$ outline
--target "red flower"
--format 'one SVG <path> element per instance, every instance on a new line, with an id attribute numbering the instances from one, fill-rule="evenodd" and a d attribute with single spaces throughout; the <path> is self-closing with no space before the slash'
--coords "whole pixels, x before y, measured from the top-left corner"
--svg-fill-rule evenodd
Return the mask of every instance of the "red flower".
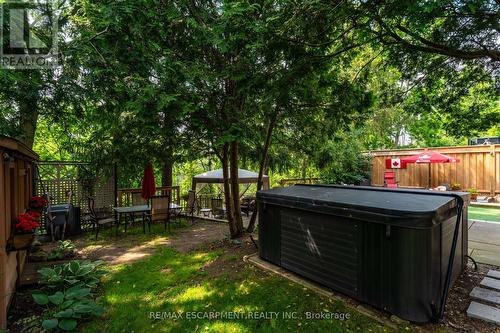
<path id="1" fill-rule="evenodd" d="M 31 198 L 30 202 L 30 206 L 34 208 L 42 208 L 47 204 L 47 200 L 43 197 L 35 196 Z"/>
<path id="2" fill-rule="evenodd" d="M 41 216 L 41 214 L 37 212 L 32 211 L 28 211 L 28 212 L 18 215 L 16 219 L 17 223 L 16 222 L 15 227 L 18 231 L 25 232 L 30 232 L 39 227 L 40 227 L 40 222 L 39 224 L 38 220 Z"/>

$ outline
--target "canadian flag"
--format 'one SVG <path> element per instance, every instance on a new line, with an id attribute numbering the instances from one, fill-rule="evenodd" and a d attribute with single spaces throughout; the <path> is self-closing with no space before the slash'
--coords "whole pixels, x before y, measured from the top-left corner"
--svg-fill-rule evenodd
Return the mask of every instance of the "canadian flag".
<path id="1" fill-rule="evenodd" d="M 386 159 L 386 169 L 403 169 L 407 166 L 406 165 L 402 163 L 400 158 L 395 158 L 391 159 Z"/>
<path id="2" fill-rule="evenodd" d="M 400 169 L 401 167 L 401 161 L 398 157 L 397 159 L 391 159 L 391 168 L 396 169 Z"/>

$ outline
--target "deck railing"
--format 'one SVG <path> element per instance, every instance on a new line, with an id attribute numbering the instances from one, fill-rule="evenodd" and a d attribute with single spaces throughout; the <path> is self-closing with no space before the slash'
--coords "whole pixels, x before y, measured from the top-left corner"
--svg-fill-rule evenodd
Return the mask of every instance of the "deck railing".
<path id="1" fill-rule="evenodd" d="M 136 205 L 145 204 L 144 200 L 141 196 L 141 188 L 122 188 L 117 191 L 117 203 L 119 207 Z M 170 187 L 157 187 L 155 195 L 166 195 L 170 193 L 172 196 L 171 200 L 173 203 L 180 204 L 180 186 L 174 186 Z"/>
<path id="2" fill-rule="evenodd" d="M 317 184 L 321 182 L 321 179 L 319 178 L 292 178 L 290 179 L 282 179 L 280 182 L 280 186 L 282 187 L 291 186 L 297 184 Z"/>

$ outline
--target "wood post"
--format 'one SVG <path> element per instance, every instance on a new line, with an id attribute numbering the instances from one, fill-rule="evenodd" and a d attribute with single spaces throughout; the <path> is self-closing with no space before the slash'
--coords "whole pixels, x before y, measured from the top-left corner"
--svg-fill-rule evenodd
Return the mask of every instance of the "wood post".
<path id="1" fill-rule="evenodd" d="M 490 170 L 489 168 L 490 176 L 490 194 L 491 196 L 495 196 L 496 192 L 497 179 L 498 171 L 497 172 L 499 166 L 497 165 L 496 160 L 496 146 L 494 145 L 490 145 L 490 157 L 489 155 L 490 163 Z"/>

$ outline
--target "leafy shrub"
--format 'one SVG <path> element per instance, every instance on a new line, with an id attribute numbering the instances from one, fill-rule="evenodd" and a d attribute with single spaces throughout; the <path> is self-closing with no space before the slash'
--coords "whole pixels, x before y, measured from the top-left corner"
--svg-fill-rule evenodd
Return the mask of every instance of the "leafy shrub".
<path id="1" fill-rule="evenodd" d="M 342 184 L 340 183 L 351 184 L 358 184 L 370 178 L 370 162 L 369 157 L 365 155 L 357 137 L 351 134 L 347 134 L 346 136 L 340 139 L 327 141 L 318 151 L 315 158 L 317 165 L 320 171 L 321 178 L 325 180 L 329 183 Z"/>
<path id="2" fill-rule="evenodd" d="M 58 328 L 68 331 L 74 330 L 77 326 L 77 320 L 94 316 L 101 316 L 104 309 L 96 304 L 91 297 L 91 289 L 82 287 L 77 285 L 64 291 L 58 291 L 52 294 L 40 293 L 31 294 L 37 304 L 47 307 L 47 312 L 46 319 L 42 323 L 42 327 L 46 330 L 50 330 Z"/>
<path id="3" fill-rule="evenodd" d="M 93 301 L 92 289 L 97 287 L 100 282 L 100 278 L 107 272 L 102 267 L 104 262 L 98 261 L 93 262 L 87 261 L 71 261 L 71 262 L 55 266 L 52 268 L 43 268 L 38 271 L 41 275 L 40 282 L 46 286 L 45 290 L 32 294 L 32 296 L 36 303 L 47 308 L 44 316 L 45 320 L 42 323 L 42 328 L 48 331 L 60 329 L 68 331 L 74 330 L 77 326 L 79 320 L 88 318 L 94 316 L 100 316 L 104 310 Z"/>
<path id="4" fill-rule="evenodd" d="M 473 188 L 469 188 L 468 190 L 467 188 L 467 192 L 472 195 L 477 195 L 479 193 L 477 189 Z"/>
<path id="5" fill-rule="evenodd" d="M 38 271 L 41 275 L 40 282 L 50 288 L 62 291 L 73 286 L 77 286 L 92 288 L 96 287 L 100 281 L 100 278 L 107 272 L 102 268 L 103 262 L 101 261 L 92 262 L 88 261 L 70 261 L 72 262 L 54 266 L 54 268 L 43 268 Z"/>
<path id="6" fill-rule="evenodd" d="M 49 260 L 55 260 L 59 259 L 60 260 L 65 258 L 69 255 L 73 254 L 74 249 L 75 250 L 76 246 L 69 240 L 61 241 L 61 239 L 58 243 L 57 249 L 56 249 L 52 251 L 51 252 L 48 257 Z"/>

